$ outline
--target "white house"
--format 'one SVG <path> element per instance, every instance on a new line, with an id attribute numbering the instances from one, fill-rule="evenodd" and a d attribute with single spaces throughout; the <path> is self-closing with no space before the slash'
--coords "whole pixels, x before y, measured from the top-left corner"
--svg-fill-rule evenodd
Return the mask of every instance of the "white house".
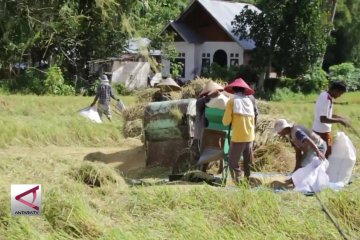
<path id="1" fill-rule="evenodd" d="M 231 23 L 239 13 L 243 10 L 245 6 L 255 11 L 261 11 L 257 8 L 250 4 L 221 1 L 219 0 L 194 0 L 176 20 L 170 22 L 161 33 L 174 33 L 175 37 L 175 48 L 179 54 L 175 61 L 183 63 L 184 67 L 181 77 L 182 81 L 192 80 L 197 76 L 201 74 L 204 69 L 210 66 L 214 62 L 222 66 L 226 66 L 247 64 L 250 59 L 250 51 L 255 48 L 254 42 L 250 40 L 241 40 L 232 33 L 233 28 Z M 167 59 L 162 59 L 163 69 L 162 74 L 166 75 L 170 74 L 170 63 Z"/>

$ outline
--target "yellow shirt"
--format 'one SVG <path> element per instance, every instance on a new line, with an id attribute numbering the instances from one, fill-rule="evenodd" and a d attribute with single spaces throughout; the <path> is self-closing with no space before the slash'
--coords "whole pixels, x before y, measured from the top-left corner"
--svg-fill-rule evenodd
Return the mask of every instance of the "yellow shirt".
<path id="1" fill-rule="evenodd" d="M 226 107 L 224 115 L 222 121 L 225 126 L 230 125 L 228 124 L 232 123 L 232 137 L 231 141 L 234 142 L 250 142 L 254 141 L 255 137 L 255 119 L 254 117 L 246 116 L 234 113 L 233 114 L 233 109 L 234 99 L 230 99 L 227 104 Z"/>

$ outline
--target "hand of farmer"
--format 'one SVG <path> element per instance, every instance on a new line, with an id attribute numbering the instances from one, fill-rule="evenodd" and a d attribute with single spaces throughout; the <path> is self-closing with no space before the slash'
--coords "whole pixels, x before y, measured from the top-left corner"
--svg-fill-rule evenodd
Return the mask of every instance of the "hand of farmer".
<path id="1" fill-rule="evenodd" d="M 326 160 L 326 158 L 324 154 L 325 153 L 322 153 L 318 148 L 316 153 L 319 159 L 322 160 Z"/>
<path id="2" fill-rule="evenodd" d="M 347 119 L 343 118 L 341 118 L 340 121 L 341 124 L 346 127 L 349 127 L 350 125 Z"/>

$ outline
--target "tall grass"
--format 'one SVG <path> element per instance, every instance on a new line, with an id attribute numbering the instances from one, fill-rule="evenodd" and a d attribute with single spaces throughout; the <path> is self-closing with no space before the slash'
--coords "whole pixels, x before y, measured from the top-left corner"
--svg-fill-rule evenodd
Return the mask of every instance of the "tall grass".
<path id="1" fill-rule="evenodd" d="M 89 122 L 77 115 L 76 111 L 88 105 L 93 99 L 84 97 L 54 97 L 14 96 L 0 96 L 1 115 L 0 136 L 0 146 L 7 148 L 0 148 L 0 239 L 152 239 L 320 239 L 342 239 L 335 227 L 327 218 L 316 199 L 291 191 L 277 194 L 264 186 L 253 188 L 247 186 L 219 188 L 203 185 L 173 185 L 128 187 L 123 179 L 115 169 L 103 163 L 84 162 L 84 157 L 75 154 L 80 146 L 117 146 L 122 138 L 120 131 L 121 120 L 114 117 L 114 122 L 99 125 Z M 351 240 L 360 236 L 360 178 L 340 192 L 326 190 L 319 195 Z M 42 183 L 42 215 L 38 217 L 11 217 L 10 212 L 10 186 L 14 183 Z M 290 101 L 278 103 L 270 103 L 270 115 L 290 119 L 308 126 L 312 123 L 313 98 L 307 102 Z M 349 101 L 347 105 L 335 105 L 335 110 L 345 115 L 354 115 L 352 119 L 355 126 L 359 128 L 357 105 L 351 102 L 359 101 L 360 95 L 350 94 L 343 97 L 340 101 Z M 125 103 L 131 103 L 132 98 L 124 98 Z M 358 149 L 360 142 L 354 141 Z"/>
<path id="2" fill-rule="evenodd" d="M 122 117 L 113 111 L 113 121 L 109 122 L 105 117 L 102 124 L 97 124 L 89 121 L 78 114 L 79 110 L 90 105 L 93 99 L 89 97 L 64 97 L 21 95 L 0 95 L 0 147 L 15 145 L 34 146 L 44 146 L 48 145 L 69 146 L 75 145 L 82 146 L 95 146 L 118 145 L 120 141 L 123 137 L 121 132 L 122 126 Z M 121 97 L 126 104 L 131 104 L 135 101 L 135 97 L 127 97 Z"/>

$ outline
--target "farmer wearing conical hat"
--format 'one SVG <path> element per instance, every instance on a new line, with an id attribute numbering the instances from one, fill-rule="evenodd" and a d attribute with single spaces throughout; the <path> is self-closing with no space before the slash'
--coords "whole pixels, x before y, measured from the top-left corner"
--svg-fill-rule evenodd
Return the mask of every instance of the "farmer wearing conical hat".
<path id="1" fill-rule="evenodd" d="M 99 77 L 100 83 L 99 87 L 98 85 L 96 96 L 95 96 L 94 100 L 90 106 L 94 106 L 98 100 L 99 100 L 97 109 L 101 119 L 103 113 L 104 114 L 105 114 L 107 118 L 111 121 L 111 112 L 110 103 L 111 99 L 109 98 L 112 98 L 117 101 L 119 101 L 119 99 L 115 97 L 113 90 L 109 82 L 108 76 L 104 74 Z"/>
<path id="2" fill-rule="evenodd" d="M 171 100 L 170 93 L 170 92 L 175 91 L 180 91 L 181 89 L 181 87 L 171 78 L 169 77 L 162 81 L 158 84 L 155 86 L 160 89 L 158 91 L 154 93 L 153 97 L 153 101 L 155 102 Z"/>
<path id="3" fill-rule="evenodd" d="M 241 170 L 239 165 L 239 161 L 242 155 L 243 156 L 244 164 L 244 175 L 248 180 L 250 176 L 250 165 L 252 161 L 252 147 L 255 136 L 255 108 L 253 100 L 249 96 L 254 95 L 254 90 L 250 88 L 246 82 L 242 79 L 238 78 L 230 84 L 225 87 L 225 91 L 234 94 L 234 98 L 230 99 L 227 104 L 223 118 L 223 125 L 232 125 L 232 135 L 229 156 L 230 173 L 234 182 L 239 184 L 239 179 L 241 175 Z"/>
<path id="4" fill-rule="evenodd" d="M 219 95 L 219 91 L 220 92 L 224 90 L 222 86 L 213 81 L 209 81 L 200 93 L 198 98 L 196 102 L 196 118 L 195 122 L 194 143 L 195 141 L 198 146 L 200 146 L 200 142 L 202 138 L 204 128 L 206 127 L 205 110 L 206 104 L 210 99 L 215 97 Z"/>

